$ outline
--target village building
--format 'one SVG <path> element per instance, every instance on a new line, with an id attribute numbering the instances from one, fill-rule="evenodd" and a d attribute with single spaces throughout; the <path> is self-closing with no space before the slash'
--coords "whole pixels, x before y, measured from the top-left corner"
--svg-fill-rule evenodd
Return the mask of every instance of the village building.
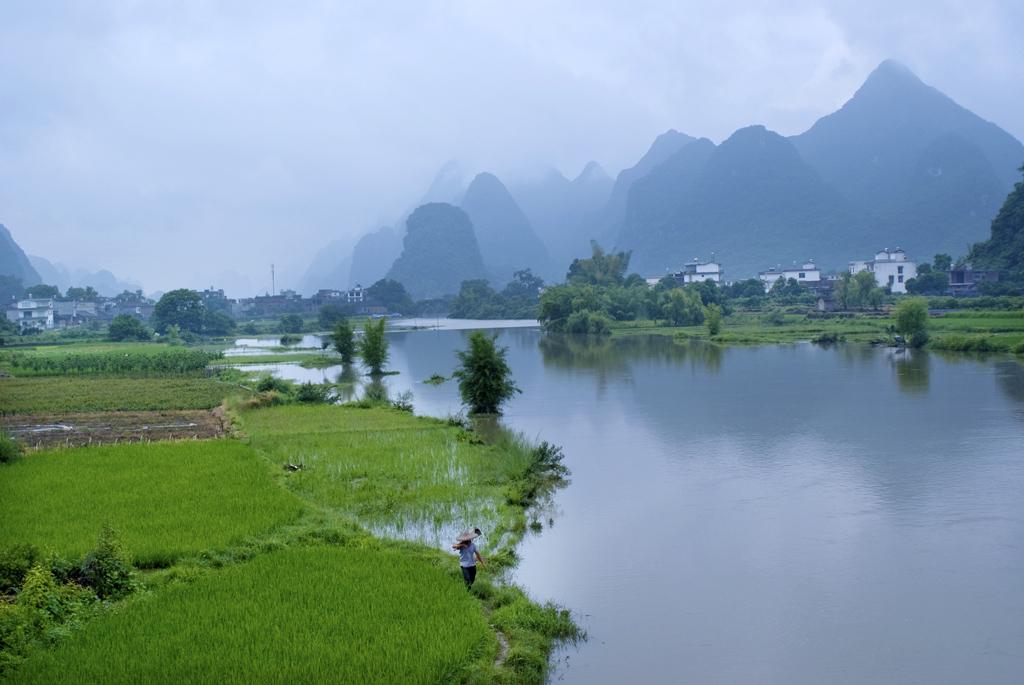
<path id="1" fill-rule="evenodd" d="M 50 299 L 22 299 L 8 306 L 6 314 L 8 320 L 18 325 L 21 331 L 32 330 L 50 330 L 55 327 L 54 300 Z"/>
<path id="2" fill-rule="evenodd" d="M 888 287 L 894 293 L 906 294 L 906 282 L 917 276 L 917 263 L 907 259 L 905 252 L 901 248 L 891 251 L 887 248 L 876 253 L 873 259 L 862 261 L 851 261 L 849 267 L 849 273 L 854 274 L 864 271 L 872 272 L 879 287 Z"/>
<path id="3" fill-rule="evenodd" d="M 97 302 L 68 300 L 70 301 L 55 301 L 53 307 L 55 326 L 62 328 L 78 326 L 90 321 L 96 320 L 99 314 L 99 306 Z"/>
<path id="4" fill-rule="evenodd" d="M 949 282 L 949 290 L 954 296 L 965 295 L 973 295 L 979 293 L 979 286 L 985 283 L 995 283 L 999 281 L 1000 272 L 992 270 L 975 270 L 967 266 L 952 269 L 948 272 Z"/>
<path id="5" fill-rule="evenodd" d="M 702 262 L 696 258 L 684 265 L 680 271 L 672 273 L 673 278 L 681 285 L 706 281 L 710 281 L 716 284 L 722 283 L 724 278 L 724 273 L 720 263 L 714 261 Z"/>
<path id="6" fill-rule="evenodd" d="M 758 276 L 767 294 L 779 279 L 786 281 L 792 279 L 803 285 L 813 288 L 822 282 L 821 270 L 816 266 L 813 260 L 808 260 L 799 267 L 784 268 L 778 267 L 765 271 L 759 272 Z"/>

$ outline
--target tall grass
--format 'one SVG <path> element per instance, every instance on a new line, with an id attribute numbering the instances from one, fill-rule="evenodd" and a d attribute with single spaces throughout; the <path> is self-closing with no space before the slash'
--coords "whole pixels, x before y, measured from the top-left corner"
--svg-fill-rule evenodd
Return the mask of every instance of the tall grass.
<path id="1" fill-rule="evenodd" d="M 0 548 L 26 542 L 73 557 L 88 550 L 105 523 L 115 527 L 139 564 L 164 565 L 183 555 L 227 545 L 246 537 L 259 534 L 297 519 L 303 508 L 301 502 L 275 484 L 265 464 L 247 446 L 231 440 L 216 440 L 105 446 L 40 452 L 0 468 Z"/>
<path id="2" fill-rule="evenodd" d="M 416 557 L 389 550 L 316 547 L 282 550 L 207 575 L 190 584 L 173 586 L 157 594 L 132 601 L 120 611 L 103 616 L 50 652 L 37 651 L 13 674 L 19 683 L 307 683 L 311 682 L 432 684 L 462 682 L 473 662 L 494 646 L 487 622 L 475 601 L 453 575 Z"/>
<path id="3" fill-rule="evenodd" d="M 366 409 L 331 406 L 281 406 L 242 413 L 241 424 L 252 445 L 275 464 L 302 463 L 305 468 L 287 476 L 287 488 L 316 503 L 354 515 L 375 532 L 437 545 L 470 524 L 492 531 L 514 514 L 508 501 L 509 487 L 528 470 L 531 457 L 530 449 L 511 449 L 511 443 L 484 445 L 461 428 L 439 421 L 381 408 Z"/>
<path id="4" fill-rule="evenodd" d="M 99 377 L 70 377 L 0 378 L 0 414 L 40 412 L 75 412 L 132 411 L 182 409 L 207 409 L 219 405 L 224 398 L 235 393 L 249 394 L 244 389 L 212 379 L 191 377 L 147 378 Z"/>

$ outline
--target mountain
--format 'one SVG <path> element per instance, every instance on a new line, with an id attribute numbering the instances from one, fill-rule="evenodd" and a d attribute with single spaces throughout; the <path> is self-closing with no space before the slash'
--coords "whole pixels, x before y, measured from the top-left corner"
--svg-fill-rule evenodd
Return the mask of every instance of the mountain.
<path id="1" fill-rule="evenodd" d="M 805 133 L 786 139 L 759 126 L 740 130 L 716 148 L 708 141 L 661 136 L 637 166 L 621 175 L 606 215 L 613 218 L 625 180 L 629 182 L 616 246 L 635 250 L 632 267 L 653 276 L 696 256 L 707 259 L 714 250 L 731 279 L 748 277 L 772 265 L 813 258 L 824 268 L 843 268 L 850 261 L 886 247 L 901 247 L 921 259 L 938 252 L 963 254 L 968 245 L 984 237 L 992 217 L 1017 177 L 1016 169 L 1024 160 L 1024 146 L 1009 134 L 962 107 L 893 61 L 883 62 L 841 109 L 820 119 Z"/>
<path id="2" fill-rule="evenodd" d="M 674 129 L 670 129 L 656 138 L 648 150 L 633 167 L 623 170 L 618 174 L 603 213 L 601 229 L 602 235 L 606 242 L 609 237 L 614 238 L 619 233 L 626 214 L 629 190 L 636 181 L 644 177 L 659 165 L 695 139 Z"/>
<path id="3" fill-rule="evenodd" d="M 968 260 L 974 268 L 1005 271 L 1008 278 L 1024 285 L 1024 180 L 1017 182 L 1013 190 L 1007 197 L 991 226 L 990 237 L 986 240 L 973 245 L 968 255 Z"/>
<path id="4" fill-rule="evenodd" d="M 890 60 L 879 64 L 849 101 L 837 111 L 820 119 L 807 131 L 791 139 L 800 153 L 822 177 L 870 214 L 893 236 L 885 244 L 896 242 L 921 254 L 941 251 L 962 253 L 966 245 L 985 236 L 992 217 L 1018 177 L 1016 169 L 1024 162 L 1024 146 L 1011 135 L 963 107 L 933 87 L 927 85 L 902 64 Z"/>
<path id="5" fill-rule="evenodd" d="M 59 263 L 52 263 L 45 258 L 29 255 L 28 259 L 39 274 L 44 283 L 57 286 L 60 290 L 65 290 L 70 287 L 92 287 L 102 296 L 112 297 L 126 290 L 133 292 L 143 288 L 140 284 L 130 281 L 122 280 L 107 270 L 90 271 L 82 268 L 71 268 Z"/>
<path id="6" fill-rule="evenodd" d="M 350 279 L 353 254 L 353 249 L 350 241 L 334 240 L 318 252 L 300 281 L 298 289 L 302 293 L 310 295 L 321 289 L 347 289 L 350 285 Z"/>
<path id="7" fill-rule="evenodd" d="M 695 257 L 709 258 L 713 253 L 723 263 L 728 278 L 745 278 L 782 260 L 814 258 L 826 264 L 845 263 L 852 255 L 871 250 L 875 239 L 870 225 L 848 201 L 801 158 L 792 142 L 760 125 L 741 129 L 717 147 L 705 140 L 691 142 L 634 184 L 628 198 L 626 222 L 617 247 L 634 251 L 631 269 L 646 275 L 658 275 Z M 845 237 L 841 244 L 834 237 L 841 232 Z"/>
<path id="8" fill-rule="evenodd" d="M 386 226 L 365 235 L 356 243 L 351 256 L 350 283 L 353 285 L 358 284 L 368 287 L 385 276 L 402 251 L 402 238 L 391 228 Z"/>
<path id="9" fill-rule="evenodd" d="M 551 256 L 552 266 L 548 273 L 537 273 L 549 280 L 562 280 L 572 259 L 589 254 L 589 241 L 599 236 L 595 229 L 600 221 L 600 214 L 607 202 L 614 182 L 598 163 L 590 161 L 575 179 L 570 180 L 556 170 L 552 170 L 538 181 L 517 186 L 511 192 L 541 239 L 547 247 Z"/>
<path id="10" fill-rule="evenodd" d="M 41 283 L 41 278 L 21 248 L 14 240 L 9 230 L 4 225 L 0 223 L 0 275 L 12 276 L 19 279 L 24 287 Z"/>
<path id="11" fill-rule="evenodd" d="M 436 202 L 443 202 L 453 204 L 458 203 L 466 189 L 462 168 L 456 160 L 449 160 L 439 170 L 419 203 L 421 205 Z"/>
<path id="12" fill-rule="evenodd" d="M 387 278 L 401 282 L 414 299 L 423 299 L 458 293 L 463 280 L 488 278 L 471 221 L 464 210 L 446 203 L 430 203 L 418 207 L 408 218 L 402 252 L 387 274 Z"/>
<path id="13" fill-rule="evenodd" d="M 550 259 L 547 249 L 535 233 L 529 221 L 505 186 L 497 177 L 489 173 L 480 173 L 471 182 L 460 205 L 471 221 L 485 265 L 493 277 L 493 281 L 500 287 L 512 279 L 514 272 L 529 268 L 536 273 L 544 273 L 548 271 Z"/>

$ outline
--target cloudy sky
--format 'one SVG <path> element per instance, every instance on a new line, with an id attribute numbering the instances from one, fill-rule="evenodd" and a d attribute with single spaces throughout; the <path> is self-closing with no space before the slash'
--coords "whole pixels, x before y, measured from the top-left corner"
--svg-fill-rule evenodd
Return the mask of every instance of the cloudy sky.
<path id="1" fill-rule="evenodd" d="M 314 253 L 332 239 L 350 239 L 399 215 L 417 200 L 443 162 L 455 158 L 468 170 L 490 170 L 511 181 L 553 166 L 572 176 L 592 158 L 613 174 L 636 161 L 656 134 L 670 128 L 719 141 L 741 126 L 760 123 L 784 134 L 798 133 L 844 102 L 882 58 L 893 57 L 968 108 L 1024 139 L 1024 40 L 1024 3 L 1014 0 L 821 1 L 501 2 L 447 0 L 404 2 L 316 2 L 83 0 L 79 2 L 32 1 L 0 3 L 0 217 L 26 251 L 74 267 L 107 268 L 152 290 L 219 285 L 238 295 L 268 288 L 270 262 L 278 264 L 278 287 L 295 285 Z"/>

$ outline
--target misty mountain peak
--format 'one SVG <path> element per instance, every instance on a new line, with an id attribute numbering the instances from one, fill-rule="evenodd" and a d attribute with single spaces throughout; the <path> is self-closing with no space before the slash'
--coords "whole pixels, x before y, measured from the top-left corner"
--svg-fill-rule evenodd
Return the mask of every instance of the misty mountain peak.
<path id="1" fill-rule="evenodd" d="M 573 183 L 586 183 L 597 182 L 602 183 L 607 182 L 611 182 L 611 178 L 603 168 L 595 161 L 590 161 L 585 166 L 578 176 L 573 181 Z"/>

